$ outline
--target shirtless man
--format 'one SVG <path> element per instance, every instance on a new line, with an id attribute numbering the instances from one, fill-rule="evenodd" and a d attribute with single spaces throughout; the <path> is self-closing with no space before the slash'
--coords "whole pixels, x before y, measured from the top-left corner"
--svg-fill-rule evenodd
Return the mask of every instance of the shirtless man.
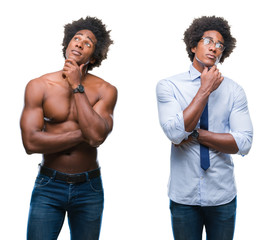
<path id="1" fill-rule="evenodd" d="M 97 147 L 102 144 L 113 128 L 113 112 L 117 99 L 117 92 L 116 88 L 100 78 L 86 72 L 101 64 L 102 60 L 106 59 L 109 46 L 113 43 L 105 26 L 98 18 L 85 17 L 64 26 L 63 53 L 66 59 L 62 70 L 44 75 L 28 82 L 25 92 L 25 104 L 20 121 L 24 146 L 27 154 L 38 153 L 43 153 L 43 158 L 33 191 L 31 200 L 28 223 L 27 239 L 44 240 L 57 239 L 67 211 L 71 237 L 75 240 L 99 239 L 104 200 L 103 190 L 99 165 L 97 159 Z"/>

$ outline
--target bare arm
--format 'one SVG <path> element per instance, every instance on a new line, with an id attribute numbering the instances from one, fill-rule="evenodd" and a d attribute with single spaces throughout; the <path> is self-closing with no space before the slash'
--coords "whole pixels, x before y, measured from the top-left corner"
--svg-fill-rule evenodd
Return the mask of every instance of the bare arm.
<path id="1" fill-rule="evenodd" d="M 214 65 L 208 72 L 208 68 L 204 69 L 201 75 L 201 86 L 198 91 L 196 95 L 188 107 L 184 110 L 183 114 L 184 118 L 185 130 L 189 132 L 194 130 L 208 101 L 208 98 L 211 93 L 218 88 L 223 80 L 219 71 Z M 198 129 L 199 135 L 198 142 L 208 147 L 224 153 L 228 153 L 230 154 L 238 152 L 238 148 L 236 143 L 232 135 L 227 133 L 214 133 L 206 130 Z M 188 140 L 182 141 L 178 146 L 189 141 L 193 141 L 191 137 L 189 137 Z"/>
<path id="2" fill-rule="evenodd" d="M 42 106 L 44 94 L 44 85 L 41 79 L 36 79 L 29 82 L 26 88 L 25 95 L 25 105 L 22 114 L 20 123 L 23 143 L 26 151 L 28 154 L 37 153 L 42 153 L 47 154 L 59 152 L 70 148 L 78 144 L 83 141 L 82 134 L 80 130 L 76 130 L 64 133 L 56 134 L 45 132 L 43 131 L 44 127 L 44 118 Z"/>
<path id="3" fill-rule="evenodd" d="M 199 132 L 199 136 L 198 141 L 199 143 L 223 153 L 232 154 L 233 154 L 237 153 L 239 149 L 238 148 L 236 143 L 232 135 L 228 133 L 216 133 L 208 131 L 201 129 L 199 129 L 198 132 Z"/>
<path id="4" fill-rule="evenodd" d="M 216 133 L 201 129 L 198 129 L 199 135 L 198 139 L 197 139 L 199 143 L 208 147 L 216 150 L 220 152 L 230 154 L 234 154 L 238 152 L 238 147 L 235 140 L 231 134 L 227 133 Z M 180 144 L 175 144 L 176 147 L 180 146 L 186 143 L 193 141 L 193 139 L 190 135 L 187 140 L 183 140 Z"/>
<path id="5" fill-rule="evenodd" d="M 238 152 L 239 148 L 237 143 L 237 139 L 234 138 L 233 134 L 227 133 L 216 133 L 208 131 L 202 129 L 198 129 L 199 135 L 198 142 L 208 147 L 216 150 L 220 152 L 230 154 L 234 154 Z M 201 93 L 208 93 L 208 95 L 213 91 L 218 88 L 221 83 L 223 79 L 222 79 L 221 75 L 218 75 L 222 80 L 216 83 L 211 85 L 206 85 L 205 80 L 205 74 L 204 70 L 201 76 L 202 77 L 201 82 L 201 87 L 192 102 L 188 107 L 189 112 L 190 114 L 186 116 L 194 116 L 196 117 L 195 121 L 192 121 L 190 127 L 195 127 L 201 115 L 206 103 L 205 100 L 205 94 L 201 95 Z M 235 101 L 238 102 L 234 104 L 234 108 L 231 114 L 232 118 L 230 120 L 231 128 L 234 132 L 238 131 L 241 136 L 241 139 L 251 139 L 246 135 L 251 135 L 246 133 L 250 127 L 243 127 L 243 122 L 245 123 L 250 121 L 247 109 L 244 111 L 239 101 Z M 193 115 L 194 111 L 199 111 L 199 114 Z M 239 92 L 238 97 L 243 95 Z M 188 140 L 189 141 L 193 140 L 190 137 Z M 241 121 L 242 117 L 246 120 Z M 186 118 L 189 120 L 193 118 Z M 244 124 L 247 126 L 251 124 Z M 243 140 L 246 142 L 251 142 L 249 141 Z M 190 105 L 193 108 L 189 108 Z M 197 102 L 199 104 L 197 107 Z M 248 152 L 247 150 L 244 152 Z M 180 143 L 183 144 L 184 142 Z M 189 129 L 192 130 L 192 128 Z"/>
<path id="6" fill-rule="evenodd" d="M 234 89 L 234 101 L 231 112 L 229 118 L 230 129 L 230 133 L 215 133 L 199 129 L 199 137 L 198 141 L 202 144 L 219 151 L 225 153 L 232 154 L 237 153 L 242 155 L 246 155 L 250 150 L 252 144 L 253 134 L 253 129 L 248 109 L 246 96 L 243 89 L 237 84 Z"/>
<path id="7" fill-rule="evenodd" d="M 113 126 L 113 112 L 117 99 L 117 92 L 116 88 L 106 83 L 101 85 L 101 89 L 99 91 L 100 99 L 93 107 L 90 103 L 87 97 L 86 93 L 75 93 L 74 96 L 75 101 L 77 110 L 79 126 L 85 139 L 91 146 L 96 147 L 103 143 L 106 138 L 111 131 Z M 66 80 L 72 89 L 75 89 L 82 81 L 82 73 L 85 67 L 84 65 L 78 66 L 74 59 L 67 59 L 64 66 L 63 71 Z"/>
<path id="8" fill-rule="evenodd" d="M 85 93 L 81 94 L 77 92 L 74 96 L 76 104 L 78 117 L 79 126 L 81 130 L 84 137 L 90 145 L 96 147 L 103 143 L 106 138 L 111 131 L 113 127 L 113 112 L 114 108 L 117 98 L 117 91 L 115 87 L 111 86 L 105 86 L 102 91 L 103 93 L 101 98 L 92 108 Z"/>

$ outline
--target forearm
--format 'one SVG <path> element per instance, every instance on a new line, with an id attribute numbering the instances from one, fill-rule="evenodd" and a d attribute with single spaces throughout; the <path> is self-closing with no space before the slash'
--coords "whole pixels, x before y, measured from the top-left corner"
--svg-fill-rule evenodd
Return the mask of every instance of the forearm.
<path id="1" fill-rule="evenodd" d="M 184 120 L 185 131 L 190 132 L 194 130 L 197 124 L 206 105 L 208 100 L 209 94 L 208 92 L 205 92 L 200 89 L 199 90 L 196 95 L 188 106 L 183 112 L 183 116 Z"/>
<path id="2" fill-rule="evenodd" d="M 201 74 L 201 85 L 197 93 L 188 107 L 184 110 L 183 115 L 184 113 L 184 119 L 185 129 L 188 133 L 194 130 L 208 101 L 209 95 L 219 87 L 224 78 L 221 75 L 221 74 L 214 64 L 214 66 L 209 70 L 206 66 L 205 68 Z"/>
<path id="3" fill-rule="evenodd" d="M 228 133 L 215 133 L 201 129 L 198 130 L 199 134 L 198 141 L 199 143 L 223 153 L 232 154 L 234 154 L 238 152 L 238 147 L 232 135 Z"/>
<path id="4" fill-rule="evenodd" d="M 95 147 L 100 145 L 106 138 L 110 130 L 110 129 L 107 123 L 93 108 L 90 104 L 86 95 L 84 94 L 75 94 L 75 100 L 77 109 L 78 119 L 79 126 L 85 139 L 90 145 Z"/>
<path id="5" fill-rule="evenodd" d="M 81 130 L 76 130 L 68 132 L 57 134 L 40 131 L 36 131 L 31 133 L 26 134 L 22 134 L 23 139 L 23 143 L 26 151 L 28 154 L 37 153 L 49 154 L 54 153 L 60 152 L 75 146 L 84 141 L 83 137 L 82 136 Z"/>

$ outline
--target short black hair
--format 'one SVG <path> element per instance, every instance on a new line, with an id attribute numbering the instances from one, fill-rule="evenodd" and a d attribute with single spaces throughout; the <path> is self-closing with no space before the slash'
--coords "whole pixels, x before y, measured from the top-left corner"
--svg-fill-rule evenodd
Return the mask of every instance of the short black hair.
<path id="1" fill-rule="evenodd" d="M 103 24 L 101 20 L 95 17 L 91 17 L 87 16 L 85 19 L 81 18 L 78 20 L 71 23 L 65 25 L 64 28 L 64 36 L 62 46 L 63 44 L 63 50 L 62 48 L 64 58 L 66 58 L 66 50 L 71 40 L 78 31 L 83 30 L 90 30 L 95 36 L 97 41 L 94 52 L 92 56 L 95 60 L 95 62 L 93 63 L 89 63 L 88 66 L 88 70 L 92 70 L 95 66 L 96 67 L 100 66 L 102 61 L 107 58 L 107 54 L 109 49 L 109 47 L 113 42 L 110 37 L 110 31 L 106 31 L 106 26 Z"/>
<path id="2" fill-rule="evenodd" d="M 219 32 L 222 36 L 224 40 L 224 43 L 225 49 L 222 54 L 220 61 L 221 64 L 224 60 L 226 58 L 231 54 L 233 50 L 236 46 L 236 39 L 232 36 L 230 31 L 230 27 L 228 23 L 225 19 L 221 17 L 209 16 L 202 16 L 202 17 L 194 19 L 192 23 L 189 27 L 184 33 L 184 39 L 183 39 L 186 45 L 186 49 L 189 57 L 192 62 L 193 62 L 194 57 L 194 53 L 190 49 L 196 47 L 198 43 L 201 39 L 203 36 L 205 31 L 214 30 Z"/>

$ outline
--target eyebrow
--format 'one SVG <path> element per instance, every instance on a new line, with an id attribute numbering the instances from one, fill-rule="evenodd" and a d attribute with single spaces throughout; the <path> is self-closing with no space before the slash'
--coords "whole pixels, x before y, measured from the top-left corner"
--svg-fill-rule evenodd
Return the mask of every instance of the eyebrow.
<path id="1" fill-rule="evenodd" d="M 86 37 L 95 45 L 94 41 L 88 36 Z M 81 33 L 76 33 L 75 36 L 78 35 L 84 36 L 83 35 L 82 33 Z"/>

